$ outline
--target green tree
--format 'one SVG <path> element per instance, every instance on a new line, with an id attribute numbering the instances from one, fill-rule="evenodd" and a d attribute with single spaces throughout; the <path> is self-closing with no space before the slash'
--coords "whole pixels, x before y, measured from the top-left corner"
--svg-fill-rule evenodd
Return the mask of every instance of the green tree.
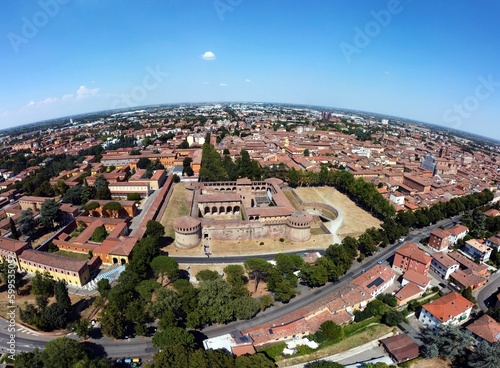
<path id="1" fill-rule="evenodd" d="M 63 307 L 57 303 L 52 303 L 52 304 L 42 310 L 41 309 L 40 319 L 38 320 L 37 327 L 44 331 L 51 331 L 55 329 L 63 329 L 66 325 L 67 318 L 67 314 Z"/>
<path id="2" fill-rule="evenodd" d="M 78 336 L 83 339 L 87 339 L 89 337 L 90 329 L 90 321 L 85 318 L 81 318 L 75 322 L 74 326 L 74 330 L 77 335 Z"/>
<path id="3" fill-rule="evenodd" d="M 469 367 L 474 368 L 495 368 L 500 367 L 500 343 L 496 342 L 492 344 L 482 340 L 479 344 L 477 344 L 468 357 L 468 363 Z"/>
<path id="4" fill-rule="evenodd" d="M 260 302 L 259 303 L 261 311 L 263 311 L 268 308 L 274 305 L 274 301 L 268 294 L 264 295 L 260 298 Z"/>
<path id="5" fill-rule="evenodd" d="M 263 353 L 258 353 L 250 355 L 245 355 L 237 356 L 235 363 L 235 368 L 253 368 L 257 367 L 262 368 L 271 368 L 276 367 L 274 361 Z"/>
<path id="6" fill-rule="evenodd" d="M 384 293 L 378 295 L 377 298 L 379 300 L 391 307 L 393 307 L 393 308 L 397 306 L 397 298 L 391 294 Z"/>
<path id="7" fill-rule="evenodd" d="M 17 240 L 20 236 L 21 235 L 19 231 L 17 229 L 15 223 L 12 218 L 13 217 L 9 217 L 9 223 L 11 234 L 11 236 L 10 237 Z"/>
<path id="8" fill-rule="evenodd" d="M 43 356 L 37 347 L 31 352 L 17 352 L 14 362 L 14 368 L 44 368 Z"/>
<path id="9" fill-rule="evenodd" d="M 68 289 L 66 283 L 67 282 L 63 280 L 59 280 L 55 282 L 54 287 L 54 293 L 56 301 L 56 303 L 60 305 L 64 310 L 67 313 L 71 311 L 72 303 L 71 304 L 71 299 L 69 298 Z"/>
<path id="10" fill-rule="evenodd" d="M 123 210 L 123 209 L 122 205 L 118 202 L 114 201 L 112 201 L 107 203 L 103 206 L 103 210 L 108 212 L 109 213 L 111 217 L 116 218 L 119 216 L 119 212 Z"/>
<path id="11" fill-rule="evenodd" d="M 198 306 L 199 310 L 204 312 L 209 320 L 215 323 L 226 323 L 232 321 L 234 318 L 234 311 L 231 302 L 231 287 L 223 279 L 219 279 L 215 280 L 211 280 L 201 283 L 198 294 Z"/>
<path id="12" fill-rule="evenodd" d="M 178 148 L 181 149 L 185 149 L 189 148 L 189 144 L 185 138 L 179 145 Z"/>
<path id="13" fill-rule="evenodd" d="M 46 345 L 42 353 L 43 368 L 65 368 L 72 367 L 79 362 L 88 358 L 88 354 L 84 346 L 77 341 L 64 337 L 49 341 Z"/>
<path id="14" fill-rule="evenodd" d="M 152 341 L 154 346 L 159 349 L 164 349 L 168 347 L 175 347 L 178 349 L 186 349 L 195 348 L 196 346 L 195 340 L 194 336 L 183 328 L 177 327 L 171 327 L 157 333 L 153 336 Z"/>
<path id="15" fill-rule="evenodd" d="M 36 223 L 34 217 L 33 212 L 31 208 L 22 211 L 21 214 L 20 218 L 18 220 L 18 228 L 19 230 L 23 235 L 30 236 L 30 237 L 35 233 L 36 229 Z"/>
<path id="16" fill-rule="evenodd" d="M 466 348 L 472 344 L 473 339 L 469 331 L 461 328 L 460 326 L 446 325 L 441 325 L 436 331 L 429 329 L 423 330 L 422 337 L 424 343 L 422 351 L 422 355 L 426 358 L 433 358 L 438 357 L 450 360 L 455 363 L 462 359 L 462 355 L 466 352 Z"/>
<path id="17" fill-rule="evenodd" d="M 260 258 L 248 258 L 244 263 L 245 268 L 249 275 L 249 277 L 255 281 L 255 285 L 254 292 L 256 292 L 258 287 L 259 282 L 266 279 L 269 275 L 273 266 L 268 262 L 264 259 Z"/>
<path id="18" fill-rule="evenodd" d="M 260 311 L 260 306 L 259 301 L 249 296 L 242 296 L 233 300 L 233 308 L 236 319 L 242 320 L 246 319 L 250 319 L 256 315 Z"/>
<path id="19" fill-rule="evenodd" d="M 323 266 L 319 265 L 312 266 L 308 264 L 304 264 L 300 272 L 300 277 L 301 281 L 310 287 L 317 287 L 325 285 L 328 280 L 328 273 L 327 269 Z"/>
<path id="20" fill-rule="evenodd" d="M 199 281 L 203 281 L 201 282 L 219 279 L 221 278 L 220 274 L 216 271 L 205 269 L 204 270 L 200 270 L 196 275 L 196 279 Z"/>
<path id="21" fill-rule="evenodd" d="M 109 292 L 111 290 L 111 286 L 108 279 L 106 278 L 101 278 L 97 283 L 97 289 L 100 295 L 104 298 L 108 298 Z"/>
<path id="22" fill-rule="evenodd" d="M 48 298 L 54 294 L 54 288 L 55 282 L 52 276 L 47 272 L 42 273 L 36 270 L 35 276 L 31 280 L 31 292 L 35 295 L 42 295 Z"/>
<path id="23" fill-rule="evenodd" d="M 151 262 L 151 266 L 156 276 L 160 278 L 160 284 L 163 285 L 163 279 L 165 274 L 171 282 L 175 281 L 179 276 L 179 266 L 176 260 L 170 257 L 161 255 L 154 258 Z"/>
<path id="24" fill-rule="evenodd" d="M 165 230 L 164 226 L 160 223 L 154 220 L 149 220 L 146 225 L 146 230 L 144 235 L 145 237 L 150 236 L 155 238 L 158 239 L 164 236 L 165 234 Z"/>
<path id="25" fill-rule="evenodd" d="M 341 364 L 334 362 L 323 360 L 318 360 L 313 362 L 305 364 L 304 367 L 305 368 L 342 368 L 345 367 Z"/>
<path id="26" fill-rule="evenodd" d="M 56 223 L 60 222 L 62 214 L 59 203 L 52 199 L 44 201 L 41 207 L 40 214 L 40 219 L 45 228 L 52 230 L 55 228 Z"/>
<path id="27" fill-rule="evenodd" d="M 310 155 L 310 150 L 307 148 L 306 148 L 303 153 L 305 157 L 311 156 Z"/>
<path id="28" fill-rule="evenodd" d="M 141 157 L 138 161 L 137 166 L 140 169 L 147 169 L 151 164 L 151 160 L 145 157 Z"/>
<path id="29" fill-rule="evenodd" d="M 477 301 L 475 297 L 474 297 L 472 293 L 472 289 L 470 286 L 468 287 L 461 292 L 462 296 L 470 301 L 475 304 L 477 303 Z"/>
<path id="30" fill-rule="evenodd" d="M 339 340 L 343 339 L 345 335 L 342 326 L 338 325 L 334 322 L 330 320 L 327 320 L 321 324 L 319 331 L 319 333 L 323 336 L 328 340 L 332 341 L 333 340 Z"/>
<path id="31" fill-rule="evenodd" d="M 154 280 L 148 279 L 150 280 L 145 280 L 141 281 L 141 283 L 135 287 L 135 289 L 146 302 L 151 302 L 152 296 L 154 292 L 158 289 L 162 287 L 162 285 L 156 281 Z"/>
<path id="32" fill-rule="evenodd" d="M 83 204 L 83 209 L 87 211 L 93 211 L 98 208 L 100 207 L 100 203 L 96 201 L 91 201 L 93 202 L 89 202 L 84 205 Z"/>
<path id="33" fill-rule="evenodd" d="M 399 325 L 406 320 L 405 316 L 402 312 L 395 310 L 389 310 L 383 314 L 382 319 L 382 323 L 383 323 L 390 327 Z"/>
<path id="34" fill-rule="evenodd" d="M 92 241 L 98 243 L 102 243 L 106 238 L 108 234 L 104 225 L 103 225 L 96 227 L 93 232 L 91 238 Z"/>

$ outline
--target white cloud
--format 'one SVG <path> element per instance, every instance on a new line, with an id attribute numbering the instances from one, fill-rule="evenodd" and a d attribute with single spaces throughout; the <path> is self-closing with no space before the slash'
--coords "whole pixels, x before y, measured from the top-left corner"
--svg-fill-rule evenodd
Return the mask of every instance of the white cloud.
<path id="1" fill-rule="evenodd" d="M 62 100 L 67 100 L 73 98 L 74 95 L 72 94 L 65 94 L 62 98 Z"/>
<path id="2" fill-rule="evenodd" d="M 210 51 L 206 51 L 202 56 L 202 59 L 209 61 L 215 60 L 216 58 L 216 57 L 214 53 Z"/>
<path id="3" fill-rule="evenodd" d="M 389 71 L 385 71 L 384 74 L 389 75 L 390 75 L 390 72 Z"/>
<path id="4" fill-rule="evenodd" d="M 48 104 L 59 101 L 57 97 L 49 97 L 39 103 L 44 105 Z"/>
<path id="5" fill-rule="evenodd" d="M 227 87 L 227 84 L 225 83 L 220 83 L 219 86 L 222 87 Z"/>
<path id="6" fill-rule="evenodd" d="M 77 99 L 81 99 L 86 98 L 90 96 L 96 95 L 99 91 L 100 90 L 99 88 L 95 88 L 91 89 L 86 87 L 82 85 L 83 86 L 80 86 L 76 92 L 77 98 Z"/>
<path id="7" fill-rule="evenodd" d="M 24 106 L 26 107 L 30 107 L 36 105 L 36 102 L 32 100 L 26 105 Z"/>
<path id="8" fill-rule="evenodd" d="M 252 81 L 250 79 L 246 79 L 245 82 L 249 83 Z"/>

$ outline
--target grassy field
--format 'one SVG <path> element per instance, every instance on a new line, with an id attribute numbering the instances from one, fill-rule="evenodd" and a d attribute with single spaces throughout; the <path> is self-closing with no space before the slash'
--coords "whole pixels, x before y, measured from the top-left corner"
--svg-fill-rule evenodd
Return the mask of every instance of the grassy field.
<path id="1" fill-rule="evenodd" d="M 320 359 L 332 355 L 349 350 L 356 347 L 377 339 L 391 332 L 392 328 L 382 324 L 377 324 L 364 328 L 362 332 L 348 337 L 341 341 L 332 345 L 323 348 L 310 354 L 287 359 L 277 362 L 278 367 L 285 367 L 302 363 L 304 363 Z"/>
<path id="2" fill-rule="evenodd" d="M 188 215 L 190 211 L 189 205 L 186 199 L 186 194 L 185 183 L 178 183 L 174 185 L 173 192 L 166 209 L 162 216 L 160 222 L 165 228 L 165 235 L 173 238 L 175 234 L 173 227 L 173 222 L 175 218 L 182 216 Z"/>
<path id="3" fill-rule="evenodd" d="M 55 255 L 79 260 L 83 260 L 87 261 L 89 258 L 87 253 L 79 253 L 63 250 L 58 250 L 57 252 L 53 253 Z"/>
<path id="4" fill-rule="evenodd" d="M 380 221 L 369 213 L 359 207 L 345 195 L 331 187 L 301 187 L 295 189 L 295 193 L 305 202 L 319 202 L 328 204 L 335 208 L 339 211 L 339 216 L 342 216 L 342 224 L 338 230 L 338 234 L 341 239 L 347 236 L 358 236 L 364 232 L 367 228 L 380 226 Z"/>
<path id="5" fill-rule="evenodd" d="M 285 195 L 292 205 L 296 210 L 301 210 L 302 208 L 301 204 L 299 202 L 292 193 L 290 189 L 283 191 Z"/>

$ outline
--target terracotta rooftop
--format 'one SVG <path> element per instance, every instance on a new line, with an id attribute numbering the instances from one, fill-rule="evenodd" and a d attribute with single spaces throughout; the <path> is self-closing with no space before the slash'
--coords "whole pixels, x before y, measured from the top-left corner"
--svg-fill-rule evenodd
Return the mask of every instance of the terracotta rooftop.
<path id="1" fill-rule="evenodd" d="M 447 232 L 454 236 L 457 236 L 467 231 L 468 231 L 468 227 L 459 224 L 447 229 Z"/>
<path id="2" fill-rule="evenodd" d="M 405 257 L 407 257 L 417 261 L 424 264 L 428 264 L 431 262 L 432 258 L 428 255 L 415 244 L 411 243 L 406 243 L 398 249 L 397 248 L 396 252 Z"/>
<path id="3" fill-rule="evenodd" d="M 422 307 L 424 308 L 431 314 L 443 323 L 464 313 L 469 309 L 473 307 L 473 303 L 468 300 L 456 292 L 452 292 L 440 298 L 423 305 Z"/>
<path id="4" fill-rule="evenodd" d="M 19 256 L 20 260 L 23 260 L 41 264 L 47 266 L 74 272 L 78 272 L 87 266 L 87 262 L 85 261 L 59 256 L 44 252 L 37 251 L 29 249 L 23 251 L 21 255 Z"/>
<path id="5" fill-rule="evenodd" d="M 418 295 L 424 291 L 415 284 L 410 282 L 399 290 L 395 295 L 396 298 L 400 301 L 402 301 L 412 297 Z"/>
<path id="6" fill-rule="evenodd" d="M 459 263 L 453 259 L 447 254 L 442 252 L 437 252 L 439 253 L 434 253 L 432 254 L 432 258 L 447 268 L 449 268 L 455 265 Z"/>
<path id="7" fill-rule="evenodd" d="M 0 237 L 0 249 L 10 252 L 16 253 L 26 247 L 28 243 L 21 241 L 13 239 L 2 237 Z"/>
<path id="8" fill-rule="evenodd" d="M 431 278 L 427 276 L 423 275 L 412 270 L 408 270 L 403 274 L 403 278 L 421 287 L 426 287 L 429 283 L 431 280 Z"/>
<path id="9" fill-rule="evenodd" d="M 379 341 L 384 345 L 385 349 L 395 358 L 398 363 L 401 363 L 415 358 L 419 356 L 419 346 L 414 342 L 405 334 L 400 334 Z"/>
<path id="10" fill-rule="evenodd" d="M 431 232 L 431 235 L 433 235 L 439 238 L 443 239 L 449 237 L 450 233 L 448 231 L 441 229 L 438 228 Z"/>
<path id="11" fill-rule="evenodd" d="M 482 339 L 487 341 L 492 344 L 496 342 L 500 341 L 500 324 L 490 316 L 485 314 L 468 326 L 466 328 L 474 334 Z"/>

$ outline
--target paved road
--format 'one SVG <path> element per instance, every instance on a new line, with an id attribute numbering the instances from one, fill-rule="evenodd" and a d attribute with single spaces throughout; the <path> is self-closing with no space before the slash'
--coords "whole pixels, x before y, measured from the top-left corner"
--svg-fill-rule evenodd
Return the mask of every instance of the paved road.
<path id="1" fill-rule="evenodd" d="M 130 236 L 133 236 L 134 233 L 141 222 L 144 216 L 148 213 L 149 209 L 157 196 L 158 196 L 161 191 L 159 188 L 158 190 L 156 190 L 150 195 L 148 197 L 144 203 L 139 214 L 133 218 L 129 227 L 130 231 Z"/>
<path id="2" fill-rule="evenodd" d="M 500 287 L 500 271 L 498 271 L 490 277 L 486 285 L 477 292 L 476 298 L 480 309 L 486 312 L 490 306 L 493 307 L 493 305 L 488 305 L 488 300 L 492 295 L 497 293 Z"/>
<path id="3" fill-rule="evenodd" d="M 392 256 L 393 252 L 403 244 L 399 243 L 388 247 L 361 263 L 356 262 L 342 279 L 338 282 L 329 284 L 304 295 L 299 296 L 287 304 L 278 303 L 273 307 L 258 315 L 254 319 L 246 321 L 238 321 L 222 326 L 210 326 L 202 331 L 209 337 L 219 336 L 233 330 L 244 330 L 277 319 L 321 298 L 325 294 L 333 291 L 348 283 L 361 274 L 363 269 L 367 269 L 373 266 L 380 260 L 385 260 Z M 154 352 L 150 339 L 138 338 L 128 340 L 114 340 L 107 337 L 90 341 L 102 346 L 110 357 L 137 356 L 146 356 Z M 42 348 L 52 337 L 26 335 L 22 333 L 17 333 L 17 351 L 30 351 L 37 347 Z M 454 221 L 450 219 L 411 233 L 406 238 L 406 242 L 416 242 L 422 238 L 429 236 L 430 232 L 440 226 L 447 226 Z M 215 257 L 211 258 L 191 257 L 185 257 L 189 263 L 197 262 L 204 263 L 226 263 L 233 262 L 236 258 L 240 262 L 249 257 Z M 4 320 L 0 320 L 0 347 L 4 347 L 9 338 Z M 274 257 L 274 255 L 264 255 L 263 257 Z"/>

